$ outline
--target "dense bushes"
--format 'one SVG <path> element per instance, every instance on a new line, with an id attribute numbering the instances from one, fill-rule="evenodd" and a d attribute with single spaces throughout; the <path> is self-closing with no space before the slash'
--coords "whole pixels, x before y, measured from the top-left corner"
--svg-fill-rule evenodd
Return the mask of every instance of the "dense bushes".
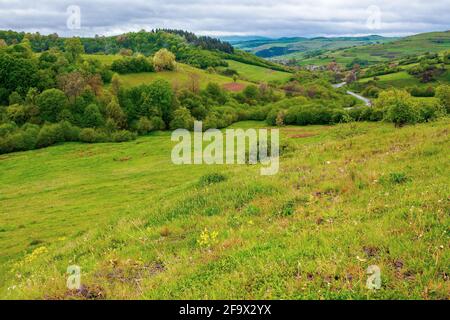
<path id="1" fill-rule="evenodd" d="M 40 116 L 43 121 L 56 122 L 58 114 L 66 107 L 67 103 L 67 99 L 65 94 L 61 90 L 55 89 L 49 89 L 40 94 L 37 99 L 37 105 L 40 112 Z"/>
<path id="2" fill-rule="evenodd" d="M 397 126 L 400 127 L 406 124 L 412 124 L 420 122 L 425 122 L 433 120 L 445 114 L 445 109 L 438 100 L 422 100 L 413 99 L 411 95 L 406 91 L 402 90 L 392 89 L 381 93 L 375 104 L 375 108 L 383 111 L 384 115 L 384 119 L 393 123 Z"/>
<path id="3" fill-rule="evenodd" d="M 136 138 L 136 134 L 128 131 L 121 131 L 107 132 L 106 130 L 89 128 L 81 129 L 73 125 L 66 121 L 59 122 L 61 123 L 46 124 L 41 127 L 31 124 L 26 124 L 22 127 L 18 127 L 13 123 L 9 123 L 0 125 L 0 154 L 13 152 L 30 150 L 47 147 L 58 143 L 79 141 L 88 143 L 105 142 L 121 142 L 130 141 Z"/>
<path id="4" fill-rule="evenodd" d="M 163 70 L 171 71 L 175 70 L 176 66 L 175 55 L 166 49 L 164 48 L 160 50 L 154 55 L 153 60 L 154 69 L 158 72 L 165 71 Z"/>
<path id="5" fill-rule="evenodd" d="M 413 87 L 408 89 L 408 90 L 413 97 L 434 97 L 435 95 L 435 90 L 432 86 L 424 87 L 420 87 L 417 86 Z"/>
<path id="6" fill-rule="evenodd" d="M 111 70 L 118 73 L 123 74 L 135 73 L 148 72 L 153 72 L 154 70 L 153 64 L 145 57 L 141 55 L 136 57 L 125 57 L 119 60 L 114 61 L 111 66 Z"/>
<path id="7" fill-rule="evenodd" d="M 450 86 L 448 85 L 442 85 L 438 87 L 437 87 L 435 96 L 440 102 L 447 112 L 448 113 L 450 114 Z"/>

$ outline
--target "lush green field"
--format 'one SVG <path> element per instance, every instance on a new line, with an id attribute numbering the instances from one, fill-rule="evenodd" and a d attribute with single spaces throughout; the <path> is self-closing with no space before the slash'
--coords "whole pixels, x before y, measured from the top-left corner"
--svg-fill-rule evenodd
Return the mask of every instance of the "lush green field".
<path id="1" fill-rule="evenodd" d="M 136 86 L 144 83 L 148 83 L 158 79 L 164 79 L 172 83 L 172 85 L 178 88 L 187 87 L 191 87 L 193 82 L 199 82 L 201 88 L 205 88 L 208 83 L 213 82 L 223 85 L 233 83 L 233 79 L 216 73 L 209 73 L 203 70 L 195 68 L 186 64 L 178 63 L 176 71 L 169 71 L 146 73 L 131 74 L 121 75 L 120 78 L 125 86 Z M 239 71 L 248 78 L 249 81 L 238 80 L 237 82 L 246 86 L 252 84 L 248 81 L 257 82 L 269 82 L 273 80 L 284 81 L 289 80 L 290 74 L 288 73 L 276 71 L 256 66 L 249 65 L 229 60 L 230 67 Z M 115 55 L 84 55 L 84 58 L 100 60 L 103 64 L 110 65 L 116 60 L 121 58 L 121 56 Z"/>
<path id="2" fill-rule="evenodd" d="M 257 66 L 250 65 L 235 61 L 231 60 L 227 60 L 228 64 L 229 64 L 229 68 L 233 69 L 239 72 L 239 74 L 243 76 L 250 81 L 255 82 L 274 82 L 283 83 L 288 82 L 291 78 L 293 74 L 286 72 L 282 72 L 269 69 Z"/>
<path id="3" fill-rule="evenodd" d="M 346 64 L 356 58 L 369 61 L 370 64 L 375 64 L 381 62 L 386 62 L 402 58 L 409 55 L 419 55 L 428 52 L 438 53 L 439 52 L 450 50 L 450 31 L 442 32 L 426 33 L 400 39 L 396 41 L 380 44 L 375 44 L 334 51 L 309 59 L 305 59 L 300 62 L 301 65 L 321 65 L 326 64 L 334 60 L 339 63 Z"/>
<path id="4" fill-rule="evenodd" d="M 157 79 L 164 79 L 170 82 L 175 88 L 191 87 L 193 82 L 198 82 L 201 88 L 206 87 L 208 83 L 213 82 L 221 85 L 233 83 L 233 79 L 214 73 L 209 73 L 203 70 L 199 69 L 183 64 L 177 63 L 177 71 L 169 71 L 146 73 L 120 75 L 120 78 L 125 86 L 136 86 L 145 83 L 149 83 L 154 81 Z M 251 84 L 250 82 L 237 80 L 237 82 L 246 86 Z"/>
<path id="5" fill-rule="evenodd" d="M 313 52 L 322 51 L 332 51 L 340 49 L 371 44 L 376 44 L 394 41 L 398 38 L 386 38 L 379 36 L 368 36 L 366 37 L 319 37 L 310 39 L 306 38 L 292 38 L 270 39 L 261 39 L 246 41 L 235 43 L 235 47 L 251 52 L 261 57 L 272 58 L 278 60 L 288 60 L 293 58 L 300 59 Z"/>
<path id="6" fill-rule="evenodd" d="M 395 73 L 384 75 L 378 76 L 377 84 L 381 88 L 386 88 L 391 87 L 400 88 L 413 87 L 415 86 L 420 87 L 437 86 L 443 83 L 450 83 L 450 71 L 447 69 L 445 73 L 439 76 L 436 81 L 427 83 L 423 83 L 417 78 L 406 71 L 402 71 Z M 374 79 L 374 77 L 369 78 L 365 78 L 360 80 L 361 83 L 366 83 Z"/>
<path id="7" fill-rule="evenodd" d="M 172 144 L 168 133 L 159 133 L 124 144 L 66 144 L 35 151 L 0 156 L 0 278 L 0 298 L 58 298 L 218 299 L 306 299 L 316 298 L 363 299 L 370 298 L 449 299 L 449 211 L 450 177 L 448 157 L 450 124 L 448 118 L 438 122 L 396 129 L 391 124 L 369 123 L 308 127 L 287 127 L 282 129 L 282 142 L 290 146 L 282 154 L 280 173 L 274 177 L 261 177 L 257 166 L 174 166 L 170 160 Z M 66 289 L 66 267 L 75 264 L 81 266 L 84 293 L 76 295 Z M 382 273 L 382 289 L 376 292 L 366 289 L 366 268 L 378 264 Z M 210 172 L 225 174 L 226 181 L 210 185 L 199 184 L 201 177 Z M 263 127 L 265 123 L 245 122 L 233 127 Z"/>
<path id="8" fill-rule="evenodd" d="M 114 55 L 96 54 L 85 54 L 84 53 L 83 58 L 88 59 L 92 59 L 97 60 L 104 64 L 108 66 L 111 66 L 114 61 L 119 60 L 123 58 L 121 55 Z"/>

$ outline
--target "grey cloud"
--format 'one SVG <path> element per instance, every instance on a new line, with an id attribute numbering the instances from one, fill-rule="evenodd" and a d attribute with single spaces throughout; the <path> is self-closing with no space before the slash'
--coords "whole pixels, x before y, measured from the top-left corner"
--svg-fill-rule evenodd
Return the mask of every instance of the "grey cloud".
<path id="1" fill-rule="evenodd" d="M 8 29 L 49 33 L 57 32 L 62 35 L 71 35 L 118 34 L 123 32 L 157 28 L 176 28 L 189 30 L 197 33 L 213 35 L 223 35 L 232 34 L 278 36 L 309 36 L 363 34 L 401 35 L 414 33 L 449 29 L 450 13 L 450 0 L 431 0 L 427 1 L 415 0 L 339 0 L 287 0 L 283 1 L 269 0 L 193 0 L 188 2 L 180 0 L 84 0 L 40 1 L 0 0 L 0 29 Z M 82 29 L 70 31 L 66 26 L 67 16 L 66 10 L 71 4 L 81 7 Z M 373 4 L 381 9 L 381 29 L 371 31 L 366 24 L 369 13 L 366 9 Z"/>

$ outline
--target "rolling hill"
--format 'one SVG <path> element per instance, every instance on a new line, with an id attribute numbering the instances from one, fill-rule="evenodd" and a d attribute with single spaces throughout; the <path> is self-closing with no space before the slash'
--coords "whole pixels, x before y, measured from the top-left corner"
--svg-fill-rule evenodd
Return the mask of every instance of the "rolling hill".
<path id="1" fill-rule="evenodd" d="M 156 133 L 129 143 L 91 145 L 71 143 L 34 151 L 3 155 L 0 159 L 0 190 L 3 213 L 0 217 L 0 297 L 10 299 L 86 299 L 86 295 L 78 295 L 66 288 L 67 266 L 75 263 L 83 269 L 82 280 L 91 299 L 400 299 L 449 299 L 445 280 L 449 250 L 440 249 L 446 244 L 446 215 L 449 173 L 446 165 L 448 158 L 448 121 L 412 126 L 400 130 L 383 123 L 342 124 L 337 126 L 287 127 L 281 129 L 282 139 L 295 149 L 281 158 L 282 173 L 274 177 L 260 177 L 257 166 L 175 166 L 170 161 L 171 142 L 169 133 Z M 383 289 L 369 292 L 366 285 L 366 266 L 375 264 L 383 270 Z M 226 181 L 205 186 L 199 183 L 204 176 L 212 173 L 225 175 Z M 235 123 L 234 128 L 262 128 L 266 123 Z M 397 176 L 407 176 L 407 181 L 397 182 Z"/>
<path id="2" fill-rule="evenodd" d="M 378 44 L 393 41 L 398 38 L 388 38 L 372 35 L 374 36 L 358 37 L 341 37 L 329 38 L 325 37 L 309 38 L 300 37 L 272 39 L 259 39 L 232 43 L 237 48 L 250 52 L 260 57 L 281 60 L 288 60 L 294 58 L 299 59 L 320 54 L 328 51 L 357 46 L 361 46 L 371 44 Z"/>
<path id="3" fill-rule="evenodd" d="M 235 82 L 240 86 L 232 86 L 235 87 L 244 88 L 249 85 L 254 84 L 258 84 L 264 82 L 269 83 L 273 82 L 282 83 L 289 81 L 292 76 L 290 72 L 284 72 L 231 60 L 226 60 L 229 67 L 223 67 L 215 72 L 210 72 L 182 63 L 178 63 L 176 71 L 166 71 L 155 73 L 154 72 L 120 75 L 120 78 L 125 86 L 129 87 L 151 82 L 157 79 L 164 79 L 169 81 L 173 86 L 178 88 L 185 87 L 189 87 L 193 81 L 198 81 L 201 88 L 205 88 L 208 83 L 212 82 L 227 87 L 234 83 L 234 78 L 220 74 L 220 71 L 230 68 L 238 72 L 240 79 Z M 106 65 L 111 65 L 114 61 L 123 58 L 119 55 L 87 54 L 83 58 L 97 60 Z"/>
<path id="4" fill-rule="evenodd" d="M 302 65 L 322 65 L 334 61 L 343 64 L 351 63 L 356 58 L 367 61 L 370 65 L 382 62 L 386 62 L 402 58 L 413 55 L 419 55 L 428 52 L 438 53 L 443 51 L 450 50 L 450 31 L 440 32 L 426 33 L 407 37 L 381 44 L 375 44 L 362 46 L 346 49 L 327 52 L 317 56 L 306 59 L 302 59 L 299 63 Z"/>

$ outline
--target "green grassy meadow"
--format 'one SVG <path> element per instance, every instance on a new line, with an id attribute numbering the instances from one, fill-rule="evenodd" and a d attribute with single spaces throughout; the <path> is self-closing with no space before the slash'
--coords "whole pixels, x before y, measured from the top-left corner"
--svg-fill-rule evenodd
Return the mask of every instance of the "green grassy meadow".
<path id="1" fill-rule="evenodd" d="M 259 166 L 174 166 L 170 160 L 172 143 L 169 133 L 157 133 L 122 144 L 90 144 L 69 143 L 34 151 L 16 153 L 0 156 L 0 296 L 7 299 L 27 298 L 64 299 L 429 299 L 449 299 L 449 214 L 450 176 L 448 155 L 450 122 L 445 118 L 437 122 L 395 129 L 392 124 L 376 123 L 343 124 L 334 126 L 287 127 L 281 129 L 283 149 L 279 174 L 273 177 L 259 176 Z M 82 267 L 82 282 L 89 295 L 78 295 L 66 289 L 66 269 L 70 264 Z M 366 288 L 367 267 L 378 264 L 382 272 L 382 290 L 372 292 Z M 210 173 L 220 173 L 226 177 L 225 181 L 209 185 L 201 184 L 201 178 Z M 263 122 L 240 122 L 233 128 L 251 128 L 266 127 Z"/>
<path id="2" fill-rule="evenodd" d="M 233 79 L 231 78 L 214 73 L 209 73 L 203 70 L 192 67 L 178 62 L 176 71 L 169 71 L 145 73 L 140 73 L 120 75 L 120 79 L 125 86 L 130 87 L 137 86 L 144 83 L 150 83 L 158 79 L 164 79 L 170 82 L 173 87 L 179 88 L 190 87 L 193 80 L 197 81 L 202 89 L 206 87 L 210 82 L 222 85 L 233 83 Z M 251 82 L 238 80 L 237 83 L 243 84 L 245 86 L 252 84 Z"/>
<path id="3" fill-rule="evenodd" d="M 146 73 L 139 73 L 120 75 L 120 78 L 125 86 L 131 87 L 141 85 L 139 84 L 152 82 L 158 79 L 164 79 L 168 81 L 174 86 L 178 88 L 189 87 L 193 78 L 200 83 L 200 87 L 204 88 L 211 82 L 223 85 L 233 83 L 233 79 L 216 73 L 208 73 L 207 71 L 195 68 L 186 64 L 178 63 L 176 71 L 169 71 Z M 236 70 L 241 74 L 245 76 L 245 80 L 239 80 L 236 82 L 246 86 L 255 83 L 259 83 L 263 81 L 268 82 L 274 81 L 283 83 L 289 81 L 292 75 L 287 72 L 282 72 L 269 69 L 262 67 L 250 65 L 231 60 L 227 60 L 229 67 Z M 118 55 L 84 55 L 84 58 L 98 60 L 106 65 L 110 65 L 116 60 L 122 57 Z"/>
<path id="4" fill-rule="evenodd" d="M 402 71 L 390 74 L 383 75 L 377 76 L 378 80 L 376 80 L 377 85 L 381 88 L 386 89 L 390 87 L 400 88 L 415 87 L 415 86 L 420 87 L 438 86 L 441 84 L 449 83 L 450 79 L 450 71 L 447 69 L 443 74 L 438 77 L 436 81 L 425 83 L 422 82 L 417 78 L 406 71 Z M 360 83 L 366 83 L 370 81 L 374 80 L 374 76 L 369 78 L 364 78 L 359 80 Z"/>
<path id="5" fill-rule="evenodd" d="M 381 44 L 374 44 L 363 46 L 359 46 L 347 49 L 332 51 L 318 57 L 300 60 L 300 65 L 320 65 L 327 64 L 333 61 L 342 64 L 348 64 L 356 58 L 366 60 L 371 64 L 391 61 L 397 59 L 403 58 L 410 55 L 420 55 L 426 52 L 439 53 L 450 49 L 450 31 L 440 32 L 425 33 L 404 38 L 394 41 Z"/>
<path id="6" fill-rule="evenodd" d="M 235 70 L 246 77 L 249 81 L 256 82 L 266 81 L 267 82 L 275 82 L 284 83 L 289 81 L 292 77 L 292 73 L 277 71 L 257 66 L 246 64 L 239 62 L 231 60 L 227 60 L 230 68 Z"/>
<path id="7" fill-rule="evenodd" d="M 84 54 L 83 57 L 85 59 L 91 59 L 100 61 L 103 64 L 108 65 L 106 66 L 111 66 L 114 61 L 119 60 L 123 58 L 121 55 L 115 55 L 97 54 Z"/>

